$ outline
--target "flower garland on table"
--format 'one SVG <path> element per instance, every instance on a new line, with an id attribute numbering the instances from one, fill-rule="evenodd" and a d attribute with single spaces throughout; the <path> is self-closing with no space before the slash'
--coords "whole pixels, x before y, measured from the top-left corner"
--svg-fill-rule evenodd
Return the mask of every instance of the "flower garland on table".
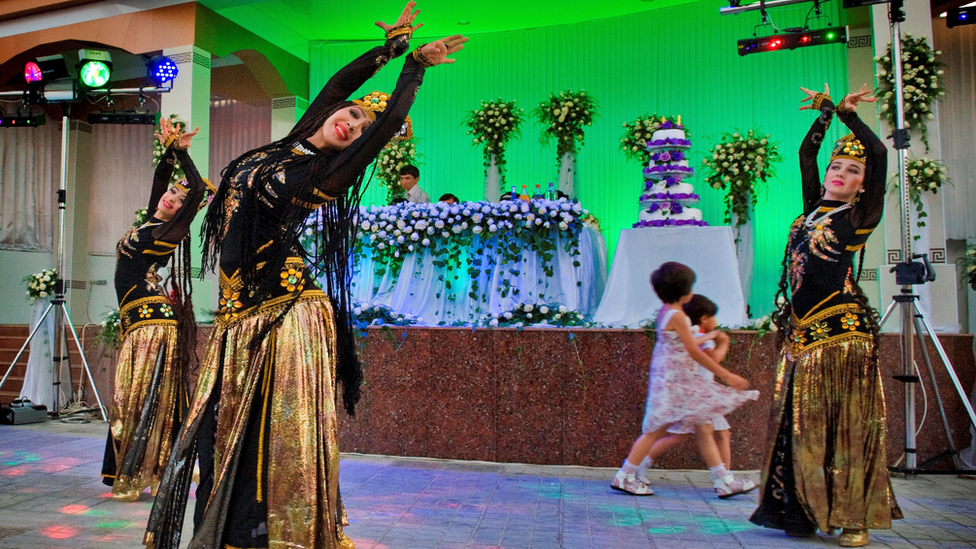
<path id="1" fill-rule="evenodd" d="M 582 326 L 586 323 L 577 311 L 570 311 L 566 306 L 556 303 L 537 302 L 533 304 L 527 303 L 521 303 L 511 309 L 498 314 L 488 314 L 479 319 L 478 324 L 487 327 L 522 327 L 532 325 L 549 325 L 558 327 L 575 326 Z"/>
<path id="2" fill-rule="evenodd" d="M 907 128 L 919 130 L 927 153 L 929 149 L 926 120 L 935 119 L 931 109 L 932 103 L 940 96 L 945 95 L 945 90 L 939 85 L 939 77 L 943 74 L 944 64 L 936 60 L 936 55 L 941 55 L 941 51 L 931 49 L 924 36 L 916 39 L 907 32 L 902 40 L 902 70 L 904 89 L 905 124 Z M 878 72 L 879 86 L 875 93 L 881 99 L 881 113 L 891 127 L 896 127 L 897 109 L 894 85 L 894 72 L 892 62 L 891 44 L 889 42 L 886 54 L 874 60 L 879 64 Z"/>
<path id="3" fill-rule="evenodd" d="M 921 199 L 922 193 L 929 192 L 936 194 L 943 184 L 950 182 L 946 167 L 940 162 L 924 158 L 919 159 L 909 159 L 905 166 L 909 190 L 909 194 L 916 207 L 917 217 L 917 227 L 921 228 L 927 226 L 923 218 L 928 217 Z M 892 189 L 897 192 L 899 179 L 897 174 L 893 174 L 892 179 L 895 184 Z M 915 240 L 919 239 L 921 235 L 913 235 Z"/>
<path id="4" fill-rule="evenodd" d="M 411 314 L 404 314 L 398 313 L 388 306 L 380 304 L 362 303 L 355 303 L 352 309 L 352 321 L 358 330 L 362 331 L 368 326 L 379 326 L 383 325 L 392 326 L 407 326 L 416 324 L 422 320 Z"/>
<path id="5" fill-rule="evenodd" d="M 656 114 L 650 115 L 638 116 L 635 121 L 623 123 L 624 133 L 620 140 L 622 150 L 628 160 L 634 160 L 644 164 L 650 163 L 652 156 L 652 152 L 647 150 L 647 146 L 653 135 L 663 124 L 670 122 L 673 127 L 677 127 L 676 117 L 670 116 L 661 116 Z M 686 137 L 690 137 L 690 132 L 686 131 Z"/>
<path id="6" fill-rule="evenodd" d="M 152 140 L 153 146 L 153 161 L 152 165 L 155 169 L 166 151 L 165 147 L 154 135 Z M 169 181 L 170 185 L 177 183 L 185 178 L 184 171 L 177 161 L 174 160 L 174 168 Z M 182 134 L 186 129 L 187 123 L 176 114 L 171 114 L 169 118 L 174 130 L 178 124 Z M 156 133 L 162 133 L 161 125 L 157 122 Z"/>
<path id="7" fill-rule="evenodd" d="M 43 299 L 54 295 L 57 278 L 57 271 L 54 269 L 48 269 L 26 276 L 22 279 L 28 287 L 26 295 L 32 304 L 38 299 Z"/>
<path id="8" fill-rule="evenodd" d="M 516 101 L 504 101 L 500 98 L 495 101 L 482 101 L 480 108 L 469 112 L 462 122 L 469 128 L 468 134 L 474 136 L 473 145 L 483 145 L 483 166 L 487 169 L 491 162 L 492 154 L 495 158 L 495 164 L 499 169 L 500 183 L 503 190 L 506 186 L 505 167 L 505 149 L 508 141 L 519 136 L 520 127 L 524 119 L 524 109 L 517 108 Z"/>
<path id="9" fill-rule="evenodd" d="M 545 144 L 555 138 L 557 145 L 557 165 L 565 153 L 571 153 L 575 154 L 584 143 L 584 127 L 592 125 L 596 115 L 597 105 L 595 100 L 582 90 L 578 92 L 568 91 L 561 92 L 557 95 L 551 93 L 547 100 L 541 102 L 533 112 L 539 123 L 544 126 L 540 139 L 541 143 Z"/>
<path id="10" fill-rule="evenodd" d="M 723 134 L 721 141 L 712 148 L 711 155 L 703 159 L 706 175 L 705 181 L 713 188 L 728 191 L 725 197 L 725 223 L 731 223 L 734 214 L 737 228 L 749 221 L 749 209 L 758 203 L 758 193 L 764 190 L 766 181 L 774 175 L 772 164 L 781 160 L 777 145 L 769 141 L 769 134 L 763 135 L 756 130 L 749 130 L 745 133 L 735 132 Z"/>
<path id="11" fill-rule="evenodd" d="M 499 252 L 501 264 L 513 265 L 506 273 L 516 278 L 521 273 L 513 266 L 521 260 L 525 250 L 540 255 L 542 271 L 549 277 L 554 276 L 553 258 L 557 249 L 558 239 L 562 238 L 564 251 L 574 258 L 573 265 L 579 267 L 579 238 L 589 214 L 579 203 L 561 199 L 557 201 L 539 200 L 523 201 L 444 203 L 419 204 L 403 203 L 392 206 L 361 208 L 357 239 L 354 248 L 354 256 L 358 260 L 368 257 L 374 262 L 374 274 L 380 277 L 386 274 L 397 277 L 408 254 L 426 250 L 432 255 L 433 265 L 446 270 L 445 286 L 449 291 L 452 287 L 450 272 L 466 267 L 472 286 L 468 297 L 486 302 L 488 297 L 480 295 L 478 282 L 480 275 L 494 266 L 482 263 L 481 259 L 489 249 Z M 498 287 L 503 297 L 520 293 L 507 276 Z"/>
<path id="12" fill-rule="evenodd" d="M 965 270 L 963 275 L 974 292 L 976 289 L 976 246 L 969 246 L 961 262 L 961 267 Z"/>
<path id="13" fill-rule="evenodd" d="M 391 141 L 379 154 L 376 161 L 376 174 L 387 190 L 387 199 L 391 204 L 396 198 L 405 198 L 405 192 L 399 183 L 400 179 L 400 170 L 406 165 L 415 165 L 417 155 L 416 140 L 412 139 Z"/>

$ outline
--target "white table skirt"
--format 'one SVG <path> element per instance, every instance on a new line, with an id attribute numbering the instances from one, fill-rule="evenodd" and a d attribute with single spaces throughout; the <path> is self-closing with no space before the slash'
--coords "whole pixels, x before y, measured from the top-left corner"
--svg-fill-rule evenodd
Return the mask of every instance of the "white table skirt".
<path id="1" fill-rule="evenodd" d="M 662 303 L 649 283 L 650 273 L 666 261 L 675 261 L 689 266 L 697 274 L 693 292 L 707 297 L 718 305 L 717 319 L 720 325 L 736 328 L 747 324 L 746 306 L 740 284 L 738 267 L 731 227 L 673 227 L 625 229 L 621 231 L 608 281 L 600 304 L 593 318 L 595 322 L 611 326 L 637 328 L 643 320 L 654 319 Z"/>
<path id="2" fill-rule="evenodd" d="M 600 301 L 607 278 L 607 256 L 605 239 L 598 230 L 587 227 L 580 234 L 578 267 L 573 266 L 574 258 L 564 250 L 564 238 L 558 238 L 552 260 L 553 276 L 549 277 L 543 272 L 541 258 L 534 252 L 526 251 L 518 263 L 500 264 L 501 254 L 489 249 L 480 260 L 485 264 L 491 264 L 491 268 L 481 273 L 477 280 L 477 291 L 468 274 L 466 258 L 462 258 L 461 267 L 451 271 L 434 265 L 432 256 L 426 249 L 405 256 L 399 276 L 395 277 L 388 271 L 377 277 L 378 267 L 370 257 L 360 259 L 354 270 L 352 294 L 355 301 L 388 306 L 398 313 L 415 315 L 421 319 L 420 325 L 434 326 L 442 324 L 469 323 L 489 313 L 497 314 L 513 308 L 521 303 L 558 303 L 578 312 L 585 317 L 591 316 Z M 477 297 L 468 295 L 474 291 Z"/>

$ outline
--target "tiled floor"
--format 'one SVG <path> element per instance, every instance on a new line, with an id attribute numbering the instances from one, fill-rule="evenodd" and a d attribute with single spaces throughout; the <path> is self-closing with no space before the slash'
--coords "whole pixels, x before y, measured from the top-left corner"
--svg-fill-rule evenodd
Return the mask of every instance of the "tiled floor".
<path id="1" fill-rule="evenodd" d="M 342 456 L 341 485 L 351 523 L 346 531 L 360 549 L 619 548 L 735 548 L 813 546 L 837 546 L 835 535 L 799 540 L 785 538 L 781 533 L 752 526 L 746 519 L 757 504 L 755 493 L 726 500 L 716 499 L 704 472 L 658 472 L 654 497 L 632 497 L 609 489 L 610 469 L 536 466 L 353 455 Z M 47 423 L 22 426 L 0 426 L 0 549 L 87 548 L 138 548 L 152 501 L 147 493 L 136 503 L 114 503 L 99 478 L 106 424 Z M 891 530 L 873 532 L 871 547 L 976 547 L 976 481 L 949 476 L 924 476 L 911 480 L 892 480 L 906 517 Z M 187 520 L 185 540 L 191 527 Z"/>

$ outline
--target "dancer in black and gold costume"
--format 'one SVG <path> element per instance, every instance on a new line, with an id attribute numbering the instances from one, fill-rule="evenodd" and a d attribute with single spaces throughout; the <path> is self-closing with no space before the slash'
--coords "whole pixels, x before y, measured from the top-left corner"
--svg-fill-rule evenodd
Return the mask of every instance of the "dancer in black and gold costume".
<path id="1" fill-rule="evenodd" d="M 777 297 L 783 298 L 773 320 L 779 328 L 781 350 L 769 433 L 773 433 L 763 475 L 759 506 L 750 520 L 758 525 L 785 530 L 791 536 L 813 536 L 818 529 L 826 533 L 841 527 L 840 546 L 860 546 L 868 543 L 868 529 L 888 529 L 893 518 L 901 518 L 888 478 L 885 445 L 885 406 L 878 360 L 878 318 L 858 285 L 853 259 L 881 220 L 885 189 L 887 147 L 853 112 L 858 102 L 875 102 L 866 86 L 858 92 L 849 94 L 835 107 L 826 88 L 823 94 L 804 89 L 812 105 L 803 106 L 820 114 L 802 142 L 799 155 L 803 188 L 804 213 L 792 223 L 783 264 L 784 272 Z M 834 113 L 854 133 L 836 142 L 825 176 L 821 179 L 816 156 Z"/>
<path id="2" fill-rule="evenodd" d="M 394 25 L 376 23 L 386 31 L 386 43 L 369 51 L 333 75 L 291 133 L 283 139 L 244 154 L 229 165 L 207 217 L 204 266 L 218 265 L 222 298 L 187 421 L 157 497 L 144 542 L 149 546 L 177 548 L 188 484 L 198 444 L 201 470 L 191 548 L 298 547 L 320 549 L 353 547 L 342 531 L 344 518 L 338 490 L 337 380 L 342 382 L 342 402 L 351 415 L 358 399 L 362 380 L 349 317 L 349 258 L 364 171 L 402 126 L 428 67 L 454 61 L 446 56 L 460 50 L 466 38 L 455 36 L 420 46 L 407 57 L 394 90 L 381 114 L 372 119 L 372 110 L 346 99 L 390 60 L 407 52 L 414 25 L 414 2 L 409 2 Z M 318 209 L 322 223 L 314 246 L 305 249 L 299 241 L 307 216 Z M 319 290 L 314 269 L 322 269 L 325 286 Z"/>
<path id="3" fill-rule="evenodd" d="M 111 423 L 103 467 L 104 483 L 111 485 L 114 500 L 134 501 L 145 488 L 160 481 L 188 401 L 187 372 L 194 358 L 195 328 L 189 282 L 189 243 L 179 246 L 188 237 L 190 226 L 206 193 L 208 183 L 200 176 L 186 151 L 196 131 L 181 134 L 179 124 L 175 128 L 163 117 L 159 137 L 166 149 L 155 170 L 146 223 L 129 230 L 117 245 L 115 283 L 119 303 L 123 337 L 115 378 L 114 396 L 109 416 Z M 173 293 L 168 296 L 158 271 L 171 260 Z M 184 169 L 185 179 L 170 187 L 169 183 L 176 161 Z"/>

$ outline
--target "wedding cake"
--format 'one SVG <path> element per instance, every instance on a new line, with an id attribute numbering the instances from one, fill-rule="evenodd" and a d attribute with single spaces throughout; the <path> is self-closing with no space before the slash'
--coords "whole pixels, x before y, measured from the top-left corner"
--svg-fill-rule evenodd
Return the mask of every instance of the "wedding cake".
<path id="1" fill-rule="evenodd" d="M 651 155 L 651 159 L 647 167 L 643 170 L 645 182 L 644 191 L 640 198 L 641 210 L 638 221 L 633 227 L 692 226 L 706 226 L 707 222 L 702 221 L 701 210 L 689 206 L 698 202 L 700 197 L 694 191 L 694 186 L 683 180 L 693 175 L 693 170 L 689 165 L 687 157 L 691 144 L 688 140 L 679 119 L 678 123 L 667 121 L 661 124 L 647 143 L 646 149 Z"/>

